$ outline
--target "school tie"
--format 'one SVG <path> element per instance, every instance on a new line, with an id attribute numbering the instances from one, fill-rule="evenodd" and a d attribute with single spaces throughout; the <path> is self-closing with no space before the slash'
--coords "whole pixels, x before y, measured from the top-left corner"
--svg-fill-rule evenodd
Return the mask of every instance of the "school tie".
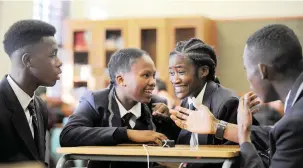
<path id="1" fill-rule="evenodd" d="M 129 129 L 133 129 L 132 128 L 129 122 L 133 115 L 133 113 L 129 112 L 122 117 L 124 124 L 123 122 L 124 126 L 125 126 Z"/>
<path id="2" fill-rule="evenodd" d="M 28 108 L 29 112 L 32 118 L 32 122 L 34 130 L 34 138 L 37 149 L 38 147 L 39 133 L 38 129 L 39 130 L 37 117 L 35 107 L 33 100 L 29 103 Z"/>
<path id="3" fill-rule="evenodd" d="M 190 141 L 190 145 L 191 149 L 197 149 L 198 145 L 199 147 L 197 136 L 198 138 L 197 133 L 192 133 L 191 136 Z M 187 162 L 182 162 L 179 166 L 179 168 L 184 168 L 191 167 L 192 164 L 186 163 Z M 196 109 L 193 105 L 193 103 L 190 103 L 189 105 L 189 109 L 193 111 L 197 110 Z"/>
<path id="4" fill-rule="evenodd" d="M 190 146 L 197 147 L 198 147 L 199 143 L 198 142 L 197 136 L 198 138 L 197 133 L 192 133 L 191 136 L 190 142 Z M 189 108 L 190 110 L 195 111 L 196 109 L 193 104 L 194 103 L 190 103 Z"/>

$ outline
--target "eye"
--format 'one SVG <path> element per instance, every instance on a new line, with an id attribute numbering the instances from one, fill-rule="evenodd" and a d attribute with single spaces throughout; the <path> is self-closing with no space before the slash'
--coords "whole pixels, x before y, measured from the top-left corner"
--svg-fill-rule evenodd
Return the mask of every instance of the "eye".
<path id="1" fill-rule="evenodd" d="M 169 72 L 170 76 L 172 76 L 176 73 L 171 71 Z"/>
<path id="2" fill-rule="evenodd" d="M 178 74 L 183 75 L 185 74 L 185 71 L 178 71 Z"/>
<path id="3" fill-rule="evenodd" d="M 150 74 L 145 74 L 143 75 L 145 78 L 149 78 L 150 76 Z"/>
<path id="4" fill-rule="evenodd" d="M 57 52 L 52 52 L 54 53 L 51 53 L 50 57 L 57 57 Z"/>

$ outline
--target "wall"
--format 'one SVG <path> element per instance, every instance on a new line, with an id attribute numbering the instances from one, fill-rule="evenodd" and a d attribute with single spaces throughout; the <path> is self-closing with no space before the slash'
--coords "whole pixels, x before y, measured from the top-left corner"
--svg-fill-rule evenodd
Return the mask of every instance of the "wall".
<path id="1" fill-rule="evenodd" d="M 73 0 L 71 3 L 71 18 L 76 19 L 83 19 L 87 18 L 96 19 L 109 18 L 144 17 L 182 16 L 187 15 L 201 15 L 216 19 L 240 18 L 273 17 L 294 16 L 303 15 L 303 1 L 299 1 L 279 0 L 280 1 L 268 0 L 264 1 L 258 0 L 250 1 L 246 0 L 238 1 L 232 1 L 228 0 L 222 1 L 188 0 Z"/>
<path id="2" fill-rule="evenodd" d="M 227 21 L 223 21 L 217 22 L 217 39 L 218 43 L 217 46 L 219 53 L 218 52 L 219 75 L 220 81 L 227 87 L 235 89 L 240 95 L 250 90 L 246 77 L 246 73 L 244 69 L 243 62 L 243 57 L 242 59 L 245 44 L 248 37 L 258 29 L 264 26 L 270 24 L 284 24 L 292 28 L 303 45 L 303 18 L 299 19 L 275 20 L 257 20 Z"/>
<path id="3" fill-rule="evenodd" d="M 249 91 L 249 85 L 246 79 L 246 75 L 243 68 L 242 55 L 245 42 L 249 35 L 264 25 L 277 22 L 272 20 L 264 21 L 253 20 L 245 21 L 231 21 L 236 19 L 255 18 L 273 18 L 280 17 L 303 16 L 303 1 L 289 1 L 285 0 L 275 1 L 257 1 L 259 0 L 251 1 L 244 0 L 240 1 L 214 1 L 192 0 L 85 0 L 77 0 L 71 2 L 71 19 L 91 19 L 122 18 L 141 17 L 186 16 L 200 15 L 209 17 L 221 21 L 217 23 L 217 39 L 218 43 L 216 47 L 218 52 L 218 74 L 222 84 L 237 91 L 237 93 L 241 94 Z M 296 32 L 300 37 L 303 32 L 299 31 L 297 23 L 278 21 L 278 23 L 287 23 L 290 27 L 295 29 Z"/>
<path id="4" fill-rule="evenodd" d="M 15 22 L 22 19 L 28 19 L 32 18 L 33 14 L 33 0 L 28 0 L 26 1 L 0 1 L 0 40 L 1 44 L 0 51 L 0 79 L 1 77 L 9 72 L 11 64 L 10 63 L 9 57 L 5 54 L 3 47 L 3 41 L 4 35 L 8 28 Z"/>

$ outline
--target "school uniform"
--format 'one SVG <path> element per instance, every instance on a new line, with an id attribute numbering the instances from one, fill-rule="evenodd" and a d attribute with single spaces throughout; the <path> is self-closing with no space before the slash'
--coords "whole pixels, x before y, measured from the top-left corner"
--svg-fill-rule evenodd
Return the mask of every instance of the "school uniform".
<path id="1" fill-rule="evenodd" d="M 264 168 L 268 167 L 273 168 L 293 168 L 302 167 L 303 163 L 303 135 L 302 137 L 303 129 L 303 115 L 302 111 L 303 107 L 303 73 L 301 73 L 294 83 L 289 94 L 286 99 L 285 106 L 285 113 L 283 117 L 273 126 L 253 126 L 251 129 L 251 139 L 252 143 L 245 142 L 240 146 L 241 154 L 241 166 L 247 168 Z M 258 149 L 267 152 L 260 156 Z M 268 161 L 264 162 L 263 156 L 268 156 Z"/>
<path id="2" fill-rule="evenodd" d="M 7 74 L 0 82 L 0 152 L 0 163 L 22 162 L 26 162 L 31 161 L 40 162 L 47 165 L 45 162 L 45 135 L 47 127 L 47 123 L 48 119 L 47 114 L 47 109 L 45 104 L 42 99 L 36 96 L 35 95 L 31 97 L 21 89 L 13 79 Z"/>
<path id="3" fill-rule="evenodd" d="M 154 95 L 152 97 L 150 103 L 146 104 L 142 103 L 138 103 L 131 109 L 127 111 L 120 103 L 115 94 L 115 89 L 108 87 L 109 88 L 94 92 L 87 92 L 81 99 L 79 104 L 74 113 L 70 117 L 60 136 L 60 140 L 61 146 L 106 146 L 115 145 L 123 143 L 133 143 L 128 139 L 126 127 L 132 127 L 128 129 L 143 130 L 152 130 L 163 133 L 170 139 L 177 139 L 179 128 L 177 128 L 173 121 L 168 118 L 165 119 L 152 117 L 152 103 L 166 103 L 166 100 Z M 124 167 L 146 167 L 147 163 L 134 163 L 126 161 L 124 162 L 101 162 L 91 161 L 87 167 L 100 167 L 104 168 L 109 167 L 113 168 Z M 126 119 L 131 112 L 131 116 Z"/>
<path id="4" fill-rule="evenodd" d="M 196 98 L 196 101 L 208 107 L 211 112 L 213 113 L 214 117 L 220 120 L 223 120 L 227 122 L 237 124 L 237 112 L 239 101 L 238 97 L 237 97 L 236 93 L 212 81 L 208 81 L 200 92 Z M 192 133 L 186 130 L 181 130 L 177 143 L 182 144 L 186 144 L 193 145 L 197 143 L 199 145 L 234 145 L 237 144 L 226 140 L 220 140 L 216 138 L 213 134 L 204 135 L 200 134 Z M 197 167 L 202 168 L 210 167 L 214 168 L 218 167 L 222 167 L 222 164 L 184 164 L 191 168 L 195 168 Z M 193 100 L 190 98 L 185 98 L 181 103 L 182 107 L 194 110 L 196 109 L 192 106 Z M 258 123 L 255 119 L 253 123 L 258 125 Z"/>

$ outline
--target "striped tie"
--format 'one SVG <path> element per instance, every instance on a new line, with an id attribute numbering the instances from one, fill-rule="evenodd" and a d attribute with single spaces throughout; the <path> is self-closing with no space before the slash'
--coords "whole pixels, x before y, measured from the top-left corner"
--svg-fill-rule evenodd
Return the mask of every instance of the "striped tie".
<path id="1" fill-rule="evenodd" d="M 197 136 L 198 134 L 197 133 L 193 133 L 191 134 L 190 145 L 192 147 L 197 148 L 199 145 L 197 137 L 199 136 Z M 197 109 L 193 106 L 192 102 L 189 106 L 189 109 L 194 111 Z"/>

